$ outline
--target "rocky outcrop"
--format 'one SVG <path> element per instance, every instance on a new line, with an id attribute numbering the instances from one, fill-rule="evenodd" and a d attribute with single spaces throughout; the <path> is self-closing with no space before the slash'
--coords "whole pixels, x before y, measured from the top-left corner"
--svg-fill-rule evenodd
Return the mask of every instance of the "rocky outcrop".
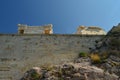
<path id="1" fill-rule="evenodd" d="M 95 44 L 96 48 L 95 50 L 98 52 L 104 52 L 113 53 L 114 52 L 115 53 L 120 53 L 119 50 L 120 52 L 120 24 L 117 25 L 119 26 L 114 26 L 108 33 L 106 36 L 99 41 L 96 41 L 96 46 Z M 119 54 L 119 55 L 120 55 L 120 54 Z"/>
<path id="2" fill-rule="evenodd" d="M 110 72 L 109 73 L 118 75 L 120 78 L 120 58 L 116 56 L 111 55 L 109 58 L 107 58 L 105 63 L 101 64 L 101 66 L 106 72 Z"/>
<path id="3" fill-rule="evenodd" d="M 103 61 L 105 62 L 100 65 L 104 70 L 109 72 L 110 73 L 114 73 L 120 77 L 120 24 L 118 24 L 118 25 L 113 27 L 104 38 L 99 41 L 96 41 L 96 46 L 95 44 L 96 47 L 92 53 L 97 53 L 101 56 L 102 60 L 105 60 Z"/>
<path id="4" fill-rule="evenodd" d="M 112 74 L 112 75 L 108 73 L 106 73 L 101 69 L 94 66 L 86 65 L 84 65 L 80 63 L 67 63 L 65 64 L 52 66 L 51 69 L 49 69 L 47 68 L 51 66 L 48 66 L 45 68 L 34 67 L 34 68 L 26 72 L 21 80 L 118 80 L 118 76 Z"/>

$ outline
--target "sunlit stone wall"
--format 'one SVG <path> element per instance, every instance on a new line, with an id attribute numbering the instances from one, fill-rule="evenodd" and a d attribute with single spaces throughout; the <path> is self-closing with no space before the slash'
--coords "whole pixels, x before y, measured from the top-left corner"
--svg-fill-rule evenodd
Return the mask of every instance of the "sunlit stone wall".
<path id="1" fill-rule="evenodd" d="M 61 63 L 70 61 L 77 57 L 79 52 L 89 52 L 89 48 L 92 47 L 94 47 L 95 43 L 95 40 L 99 40 L 104 36 L 91 36 L 71 35 L 66 35 L 60 34 L 62 35 L 53 34 L 49 35 L 41 34 L 36 35 L 32 34 L 26 34 L 22 35 L 18 34 L 0 34 L 0 80 L 19 80 L 22 76 L 24 72 L 31 68 L 35 66 L 40 66 L 44 64 L 61 64 Z"/>

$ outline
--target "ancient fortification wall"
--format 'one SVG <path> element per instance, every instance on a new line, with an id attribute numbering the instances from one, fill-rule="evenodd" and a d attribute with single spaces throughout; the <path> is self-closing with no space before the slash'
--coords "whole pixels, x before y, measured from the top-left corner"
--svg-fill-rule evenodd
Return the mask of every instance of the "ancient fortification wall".
<path id="1" fill-rule="evenodd" d="M 88 36 L 78 35 L 63 35 L 51 34 L 53 35 L 38 34 L 34 35 L 36 34 L 21 35 L 15 34 L 0 34 L 0 80 L 19 80 L 19 79 L 23 74 L 24 72 L 30 68 L 35 66 L 39 66 L 47 63 L 48 64 L 57 64 L 65 62 L 63 61 L 68 61 L 72 60 L 77 57 L 78 53 L 81 52 L 89 52 L 89 47 L 94 47 L 95 43 L 95 40 L 98 40 L 102 38 L 103 36 L 95 36 L 86 35 Z"/>

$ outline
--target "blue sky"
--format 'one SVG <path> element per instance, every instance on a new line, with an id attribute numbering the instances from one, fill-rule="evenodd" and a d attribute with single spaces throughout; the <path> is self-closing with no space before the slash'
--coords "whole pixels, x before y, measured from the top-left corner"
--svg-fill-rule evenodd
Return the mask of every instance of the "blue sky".
<path id="1" fill-rule="evenodd" d="M 36 25 L 53 24 L 53 27 L 54 33 L 65 34 L 70 34 L 74 33 L 79 25 L 92 26 L 98 26 L 104 29 L 107 31 L 111 29 L 113 25 L 117 25 L 120 21 L 120 0 L 0 0 L 0 33 L 17 33 L 17 24 L 19 24 Z"/>

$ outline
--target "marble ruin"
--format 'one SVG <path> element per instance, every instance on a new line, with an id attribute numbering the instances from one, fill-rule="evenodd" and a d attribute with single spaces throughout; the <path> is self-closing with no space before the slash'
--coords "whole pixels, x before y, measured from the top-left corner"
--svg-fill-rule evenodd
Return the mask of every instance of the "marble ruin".
<path id="1" fill-rule="evenodd" d="M 102 28 L 93 26 L 88 27 L 84 26 L 79 26 L 77 30 L 76 34 L 87 35 L 106 35 L 106 33 Z"/>
<path id="2" fill-rule="evenodd" d="M 18 24 L 18 34 L 53 34 L 52 24 L 50 24 L 42 26 L 31 26 L 20 24 Z"/>
<path id="3" fill-rule="evenodd" d="M 46 25 L 42 26 L 30 26 L 22 24 L 18 24 L 18 34 L 53 34 L 53 25 L 51 24 Z M 84 26 L 79 26 L 75 34 L 84 35 L 106 35 L 106 33 L 102 28 L 93 26 L 88 27 Z"/>

